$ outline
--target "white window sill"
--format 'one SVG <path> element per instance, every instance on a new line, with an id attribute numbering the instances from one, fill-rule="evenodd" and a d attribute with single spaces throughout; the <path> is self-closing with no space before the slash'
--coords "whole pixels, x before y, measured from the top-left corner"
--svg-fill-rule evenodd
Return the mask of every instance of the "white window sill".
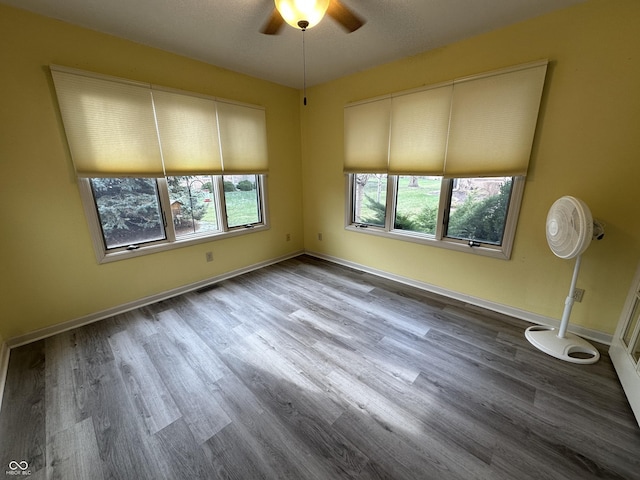
<path id="1" fill-rule="evenodd" d="M 439 240 L 434 237 L 428 237 L 422 234 L 399 230 L 394 230 L 390 232 L 378 227 L 368 226 L 365 228 L 352 224 L 345 227 L 346 231 L 361 233 L 378 236 L 401 241 L 406 241 L 434 247 L 441 248 L 495 258 L 505 260 L 509 260 L 511 251 L 507 252 L 504 246 L 500 247 L 492 247 L 484 245 L 470 247 L 466 241 L 458 241 L 451 239 L 447 239 Z"/>
<path id="2" fill-rule="evenodd" d="M 141 246 L 132 250 L 120 250 L 112 252 L 106 252 L 98 258 L 98 263 L 103 264 L 142 256 L 204 243 L 212 242 L 229 238 L 268 230 L 269 225 L 257 225 L 244 228 L 239 228 L 226 232 L 219 232 L 212 234 L 198 235 L 194 235 L 188 238 L 180 239 L 173 242 L 164 241 Z"/>

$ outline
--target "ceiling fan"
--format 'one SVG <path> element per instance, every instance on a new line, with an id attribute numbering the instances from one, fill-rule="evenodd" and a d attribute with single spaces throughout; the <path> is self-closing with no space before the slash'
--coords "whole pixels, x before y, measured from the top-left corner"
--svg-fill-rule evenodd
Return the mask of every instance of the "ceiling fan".
<path id="1" fill-rule="evenodd" d="M 274 35 L 279 33 L 283 25 L 287 23 L 294 27 L 303 30 L 303 31 L 316 25 L 324 17 L 325 13 L 339 23 L 348 33 L 352 33 L 366 23 L 351 10 L 338 0 L 275 0 L 275 6 L 269 18 L 263 27 L 261 33 L 269 35 Z"/>

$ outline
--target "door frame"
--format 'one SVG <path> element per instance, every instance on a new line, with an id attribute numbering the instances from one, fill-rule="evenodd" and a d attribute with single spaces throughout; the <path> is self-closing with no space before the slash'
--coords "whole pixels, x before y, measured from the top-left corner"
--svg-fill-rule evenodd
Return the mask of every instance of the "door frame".
<path id="1" fill-rule="evenodd" d="M 640 321 L 638 321 L 632 334 L 629 346 L 625 345 L 623 338 L 626 328 L 630 321 L 636 302 L 640 302 L 640 265 L 639 265 L 632 283 L 615 332 L 609 350 L 609 354 L 633 412 L 640 427 L 640 360 L 636 363 L 632 356 L 631 351 L 636 342 L 640 336 Z"/>

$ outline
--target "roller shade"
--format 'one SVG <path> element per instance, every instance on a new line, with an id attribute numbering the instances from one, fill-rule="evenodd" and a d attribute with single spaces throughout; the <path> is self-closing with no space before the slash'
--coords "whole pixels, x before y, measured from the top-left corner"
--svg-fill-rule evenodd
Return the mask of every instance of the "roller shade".
<path id="1" fill-rule="evenodd" d="M 163 175 L 163 166 L 157 136 L 151 93 L 148 85 L 122 82 L 76 74 L 52 68 L 52 74 L 73 163 L 79 177 L 110 177 L 119 176 L 142 177 L 158 177 Z"/>
<path id="2" fill-rule="evenodd" d="M 535 131 L 548 61 L 540 61 L 449 82 L 408 92 L 400 92 L 384 97 L 346 105 L 344 111 L 345 147 L 344 173 L 386 173 L 396 175 L 441 175 L 453 177 L 514 176 L 526 175 Z"/>
<path id="3" fill-rule="evenodd" d="M 388 173 L 396 175 L 442 175 L 445 159 L 451 102 L 452 84 L 392 97 L 391 108 L 390 151 Z"/>
<path id="4" fill-rule="evenodd" d="M 218 135 L 218 130 L 216 102 L 209 98 L 205 98 L 161 90 L 153 90 L 153 96 L 157 121 L 158 135 L 160 141 L 166 176 L 194 175 L 199 174 L 220 174 L 222 170 L 222 165 Z"/>
<path id="5" fill-rule="evenodd" d="M 391 98 L 383 98 L 372 101 L 349 105 L 344 109 L 345 135 L 345 150 L 344 173 L 386 173 L 388 169 L 390 117 Z"/>
<path id="6" fill-rule="evenodd" d="M 243 104 L 189 92 L 179 91 L 63 67 L 50 66 L 68 142 L 77 175 L 83 177 L 154 177 L 205 174 L 261 174 L 268 172 L 268 158 L 265 109 L 259 106 Z"/>
<path id="7" fill-rule="evenodd" d="M 218 101 L 218 114 L 220 141 L 222 152 L 223 170 L 225 174 L 266 173 L 268 169 L 266 126 L 265 112 L 262 108 Z"/>
<path id="8" fill-rule="evenodd" d="M 539 108 L 547 66 L 546 62 L 542 64 L 458 81 L 454 84 L 449 138 L 445 168 L 445 176 L 452 177 L 513 176 L 526 175 L 537 121 Z"/>

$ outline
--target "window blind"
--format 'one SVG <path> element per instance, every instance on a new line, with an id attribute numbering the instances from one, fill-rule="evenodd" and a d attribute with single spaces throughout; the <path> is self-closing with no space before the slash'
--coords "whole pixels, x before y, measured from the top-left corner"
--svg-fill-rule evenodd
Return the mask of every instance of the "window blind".
<path id="1" fill-rule="evenodd" d="M 484 74 L 458 79 L 448 83 L 407 92 L 399 92 L 380 99 L 374 99 L 346 105 L 344 110 L 345 148 L 344 173 L 387 173 L 397 175 L 442 175 L 449 177 L 526 176 L 548 61 L 540 61 Z"/>
<path id="2" fill-rule="evenodd" d="M 205 174 L 267 173 L 268 159 L 265 109 L 259 106 L 243 104 L 201 95 L 159 87 L 52 65 L 51 70 L 65 130 L 77 175 L 83 177 L 154 177 Z"/>
<path id="3" fill-rule="evenodd" d="M 107 177 L 120 176 L 143 177 L 155 177 L 163 175 L 163 166 L 157 136 L 151 94 L 148 85 L 127 83 L 62 71 L 52 68 L 52 74 L 64 125 L 72 158 L 77 174 L 82 177 Z"/>
<path id="4" fill-rule="evenodd" d="M 547 66 L 546 62 L 537 65 L 460 80 L 454 83 L 449 136 L 444 176 L 453 177 L 513 176 L 526 175 L 537 121 L 539 108 Z"/>
<path id="5" fill-rule="evenodd" d="M 158 132 L 166 176 L 172 176 L 206 174 L 220 174 L 222 170 L 222 162 L 219 143 L 216 104 L 214 100 L 172 92 L 159 90 L 153 90 L 153 97 L 157 121 Z"/>
<path id="6" fill-rule="evenodd" d="M 444 167 L 451 100 L 452 84 L 392 97 L 391 108 L 390 149 L 388 173 L 396 175 L 442 175 Z"/>
<path id="7" fill-rule="evenodd" d="M 261 108 L 220 101 L 217 103 L 220 140 L 222 151 L 223 170 L 225 174 L 262 173 L 266 173 L 268 169 L 268 164 L 265 110 Z"/>
<path id="8" fill-rule="evenodd" d="M 347 106 L 344 111 L 345 133 L 345 149 L 344 172 L 349 173 L 386 173 L 388 169 L 389 143 L 390 113 L 391 99 L 387 97 Z"/>

